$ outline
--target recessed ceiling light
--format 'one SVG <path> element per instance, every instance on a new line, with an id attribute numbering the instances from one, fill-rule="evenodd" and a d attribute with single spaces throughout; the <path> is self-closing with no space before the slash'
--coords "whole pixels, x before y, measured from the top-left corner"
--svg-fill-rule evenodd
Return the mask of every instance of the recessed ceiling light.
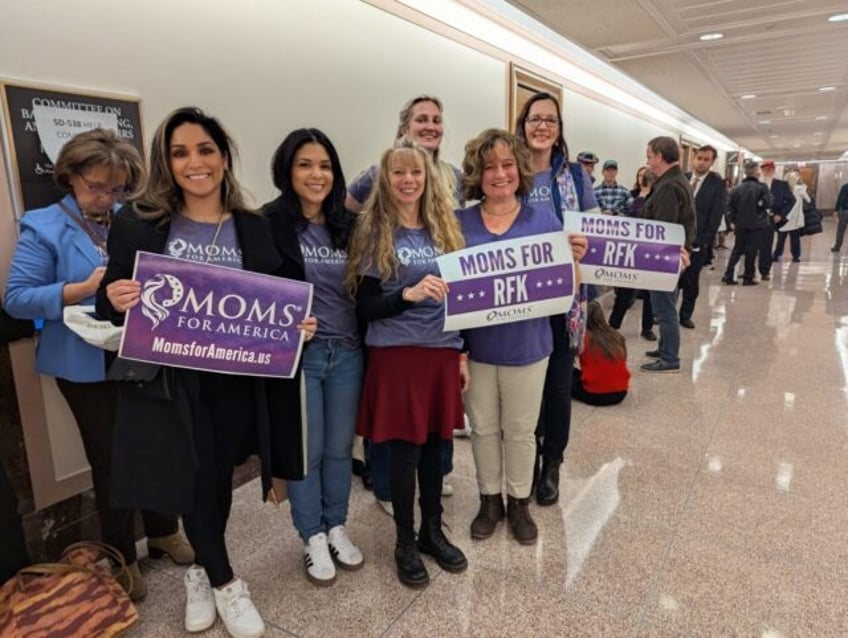
<path id="1" fill-rule="evenodd" d="M 776 139 L 780 136 L 776 134 L 774 134 L 769 136 L 771 140 L 772 139 Z"/>
<path id="2" fill-rule="evenodd" d="M 829 17 L 828 20 L 830 22 L 839 22 L 848 21 L 848 14 L 837 14 Z"/>
<path id="3" fill-rule="evenodd" d="M 756 94 L 745 94 L 740 96 L 740 99 L 746 100 L 748 99 L 752 99 L 757 97 Z"/>
<path id="4" fill-rule="evenodd" d="M 716 33 L 709 33 L 701 35 L 699 38 L 702 41 L 711 41 L 720 39 L 724 37 L 722 33 L 714 32 Z"/>
<path id="5" fill-rule="evenodd" d="M 763 125 L 769 124 L 772 122 L 769 120 L 763 120 L 758 122 L 760 123 L 758 124 Z"/>
<path id="6" fill-rule="evenodd" d="M 823 86 L 825 87 L 820 87 L 818 90 L 821 92 L 826 92 L 835 91 L 837 87 L 833 86 Z"/>
<path id="7" fill-rule="evenodd" d="M 826 120 L 829 118 L 826 116 L 818 116 L 814 119 L 817 121 L 821 121 Z"/>

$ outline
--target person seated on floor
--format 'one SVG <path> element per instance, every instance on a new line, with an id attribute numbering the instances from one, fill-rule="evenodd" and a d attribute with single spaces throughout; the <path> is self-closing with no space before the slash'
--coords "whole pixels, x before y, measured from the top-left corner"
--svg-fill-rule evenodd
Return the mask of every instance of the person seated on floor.
<path id="1" fill-rule="evenodd" d="M 627 366 L 627 352 L 625 338 L 607 323 L 601 306 L 596 300 L 588 303 L 587 314 L 587 328 L 584 339 L 584 348 L 579 357 L 580 368 L 573 368 L 572 398 L 587 404 L 597 406 L 607 406 L 621 403 L 627 395 L 631 374 Z"/>

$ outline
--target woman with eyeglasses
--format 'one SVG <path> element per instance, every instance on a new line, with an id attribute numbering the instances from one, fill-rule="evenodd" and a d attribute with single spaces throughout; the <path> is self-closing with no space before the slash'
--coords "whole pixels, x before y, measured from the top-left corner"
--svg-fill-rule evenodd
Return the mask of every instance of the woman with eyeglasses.
<path id="1" fill-rule="evenodd" d="M 516 121 L 515 134 L 527 144 L 531 154 L 534 173 L 532 190 L 524 197 L 524 202 L 534 210 L 553 212 L 561 222 L 565 213 L 583 211 L 600 212 L 589 176 L 582 169 L 580 165 L 569 161 L 568 148 L 564 139 L 561 111 L 558 99 L 547 93 L 538 93 L 531 97 L 524 105 Z M 572 371 L 576 351 L 582 346 L 585 329 L 585 313 L 586 296 L 582 289 L 580 294 L 576 294 L 572 308 L 565 314 L 552 316 L 550 322 L 553 333 L 553 349 L 548 363 L 540 416 L 536 432 L 538 453 L 541 458 L 541 471 L 537 458 L 534 483 L 537 503 L 541 505 L 553 505 L 559 498 L 559 470 L 570 433 Z"/>
<path id="2" fill-rule="evenodd" d="M 137 601 L 146 595 L 146 586 L 137 564 L 132 510 L 111 507 L 110 498 L 113 433 L 117 395 L 116 383 L 104 379 L 111 354 L 87 343 L 66 327 L 63 321 L 64 306 L 94 303 L 94 296 L 105 270 L 107 237 L 115 204 L 141 187 L 145 174 L 142 160 L 136 149 L 111 131 L 96 129 L 78 135 L 66 143 L 58 156 L 54 170 L 54 180 L 67 194 L 58 202 L 45 208 L 27 212 L 21 220 L 20 236 L 11 264 L 6 286 L 4 305 L 9 314 L 20 319 L 44 318 L 44 326 L 37 346 L 36 372 L 54 377 L 77 423 L 88 462 L 91 468 L 102 540 L 120 550 L 129 566 L 129 579 L 121 583 Z M 142 515 L 148 539 L 148 552 L 151 557 L 170 556 L 177 564 L 189 564 L 195 559 L 192 549 L 180 533 L 176 516 L 143 511 Z"/>

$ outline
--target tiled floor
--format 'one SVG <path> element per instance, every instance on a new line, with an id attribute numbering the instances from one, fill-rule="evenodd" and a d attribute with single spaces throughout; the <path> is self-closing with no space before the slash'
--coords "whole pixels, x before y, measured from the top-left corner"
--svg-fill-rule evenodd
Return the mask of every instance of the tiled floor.
<path id="1" fill-rule="evenodd" d="M 432 581 L 423 592 L 402 587 L 394 576 L 392 523 L 357 481 L 352 494 L 349 531 L 367 556 L 364 570 L 341 574 L 332 588 L 310 586 L 303 573 L 300 544 L 291 525 L 288 508 L 260 504 L 255 481 L 237 490 L 229 532 L 233 566 L 248 582 L 272 636 L 764 636 L 848 636 L 848 618 L 843 605 L 848 583 L 848 312 L 848 259 L 830 254 L 834 222 L 827 219 L 824 234 L 803 241 L 803 262 L 775 264 L 772 281 L 755 287 L 721 286 L 721 269 L 703 272 L 694 330 L 682 330 L 683 374 L 650 376 L 637 370 L 648 344 L 638 337 L 638 308 L 630 312 L 623 327 L 634 372 L 631 394 L 620 407 L 594 408 L 575 403 L 559 506 L 532 509 L 541 530 L 537 546 L 519 547 L 501 528 L 490 541 L 472 542 L 467 531 L 478 502 L 469 440 L 456 440 L 455 496 L 444 501 L 452 538 L 467 552 L 471 568 L 461 576 L 444 573 L 428 558 Z M 183 595 L 180 569 L 146 562 L 150 596 L 140 607 L 142 620 L 132 637 L 168 637 L 181 635 Z M 219 621 L 205 636 L 226 636 Z M 719 252 L 719 268 L 729 252 Z"/>

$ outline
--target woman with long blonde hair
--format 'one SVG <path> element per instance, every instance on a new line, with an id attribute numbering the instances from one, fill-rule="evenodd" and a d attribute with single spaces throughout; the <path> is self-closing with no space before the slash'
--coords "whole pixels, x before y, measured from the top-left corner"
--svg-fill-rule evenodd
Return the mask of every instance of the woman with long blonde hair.
<path id="1" fill-rule="evenodd" d="M 441 447 L 463 423 L 462 391 L 468 386 L 467 364 L 460 355 L 462 341 L 457 331 L 443 331 L 443 300 L 448 287 L 439 275 L 436 256 L 462 248 L 465 243 L 453 210 L 452 197 L 441 180 L 434 178 L 434 165 L 428 152 L 405 138 L 382 155 L 376 182 L 352 237 L 346 281 L 348 291 L 356 297 L 359 320 L 367 323 L 365 342 L 370 351 L 356 431 L 377 443 L 390 443 L 390 489 L 397 534 L 395 556 L 400 581 L 411 587 L 424 587 L 430 580 L 419 552 L 432 555 L 444 570 L 457 573 L 466 569 L 467 561 L 461 550 L 449 542 L 441 528 Z M 413 513 L 416 472 L 419 482 L 422 523 L 416 545 Z"/>

